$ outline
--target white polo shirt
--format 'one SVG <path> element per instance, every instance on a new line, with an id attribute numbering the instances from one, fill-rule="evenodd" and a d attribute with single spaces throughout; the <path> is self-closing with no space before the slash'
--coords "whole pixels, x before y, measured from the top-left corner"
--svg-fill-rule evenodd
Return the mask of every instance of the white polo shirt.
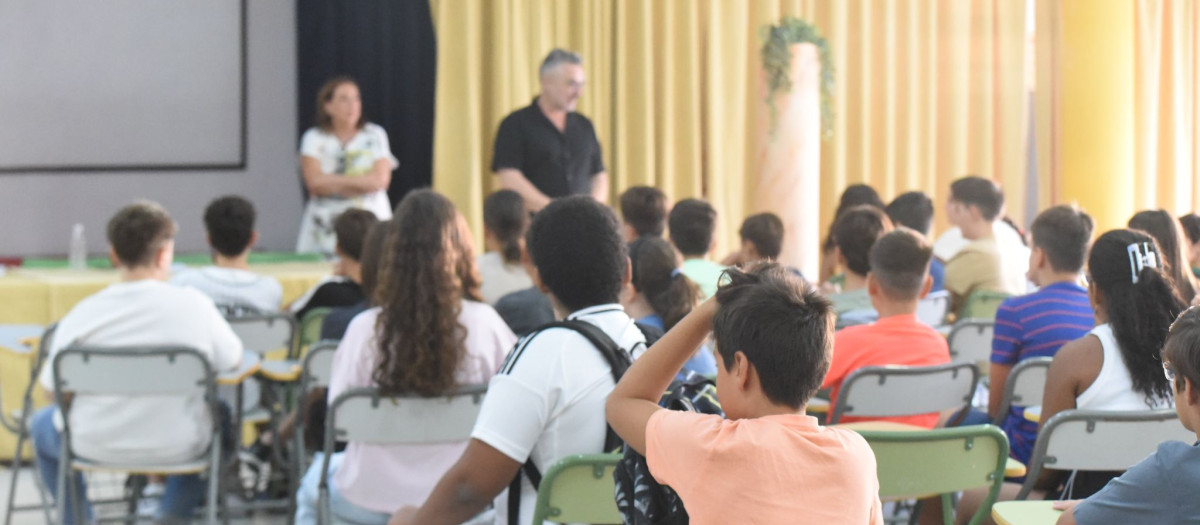
<path id="1" fill-rule="evenodd" d="M 554 328 L 535 334 L 532 340 L 519 342 L 501 370 L 491 381 L 472 435 L 523 465 L 529 457 L 542 473 L 563 457 L 576 454 L 602 453 L 606 434 L 605 402 L 614 385 L 610 366 L 601 353 L 582 335 L 570 329 Z M 607 304 L 587 308 L 571 314 L 567 319 L 580 319 L 596 325 L 623 348 L 634 349 L 637 356 L 645 343 L 644 335 L 619 304 Z M 521 525 L 531 522 L 537 494 L 527 478 L 523 478 L 520 515 Z M 506 490 L 496 500 L 496 524 L 508 523 L 508 495 Z"/>

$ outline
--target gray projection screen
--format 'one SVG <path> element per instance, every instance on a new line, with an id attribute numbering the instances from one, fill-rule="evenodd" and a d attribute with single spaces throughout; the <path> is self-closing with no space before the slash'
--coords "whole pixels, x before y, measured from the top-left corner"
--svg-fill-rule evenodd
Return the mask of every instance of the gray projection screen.
<path id="1" fill-rule="evenodd" d="M 235 169 L 245 166 L 246 137 L 245 78 L 245 0 L 6 0 L 0 3 L 0 172 L 116 170 Z"/>

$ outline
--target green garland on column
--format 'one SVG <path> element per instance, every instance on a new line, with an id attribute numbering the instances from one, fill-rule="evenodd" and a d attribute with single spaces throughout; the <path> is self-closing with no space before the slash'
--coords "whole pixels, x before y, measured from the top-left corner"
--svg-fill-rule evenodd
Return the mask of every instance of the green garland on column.
<path id="1" fill-rule="evenodd" d="M 775 128 L 776 109 L 774 103 L 774 96 L 778 91 L 789 92 L 792 86 L 790 69 L 792 60 L 791 46 L 800 43 L 812 43 L 818 48 L 821 65 L 820 92 L 820 105 L 823 136 L 827 138 L 832 136 L 833 119 L 832 96 L 834 85 L 834 75 L 833 64 L 827 42 L 820 34 L 816 27 L 801 19 L 791 16 L 785 16 L 778 25 L 764 27 L 762 33 L 765 42 L 761 51 L 763 64 L 767 77 L 768 93 L 767 102 L 771 112 L 771 131 Z"/>

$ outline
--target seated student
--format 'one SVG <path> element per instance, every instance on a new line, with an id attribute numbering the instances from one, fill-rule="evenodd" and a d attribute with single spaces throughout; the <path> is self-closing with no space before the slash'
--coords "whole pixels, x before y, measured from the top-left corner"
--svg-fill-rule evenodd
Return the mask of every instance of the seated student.
<path id="1" fill-rule="evenodd" d="M 303 296 L 292 303 L 290 310 L 297 320 L 302 320 L 307 313 L 314 308 L 348 306 L 361 302 L 365 298 L 361 286 L 361 258 L 363 245 L 367 232 L 378 220 L 373 212 L 351 207 L 334 220 L 334 230 L 337 238 L 335 249 L 337 260 L 332 276 L 324 279 L 311 289 Z"/>
<path id="2" fill-rule="evenodd" d="M 606 409 L 609 424 L 631 448 L 646 456 L 651 475 L 677 492 L 693 524 L 883 523 L 874 455 L 863 437 L 847 429 L 819 426 L 816 419 L 805 414 L 805 406 L 817 390 L 830 359 L 833 317 L 831 305 L 802 281 L 774 263 L 765 263 L 743 272 L 734 268 L 716 296 L 695 309 L 634 363 L 608 398 Z M 725 416 L 660 409 L 657 402 L 678 369 L 713 332 L 720 362 L 716 382 Z"/>
<path id="3" fill-rule="evenodd" d="M 834 256 L 844 270 L 845 278 L 842 292 L 828 296 L 838 317 L 837 326 L 841 327 L 872 322 L 878 317 L 867 289 L 867 275 L 871 268 L 870 251 L 877 239 L 893 229 L 891 222 L 880 208 L 865 205 L 851 208 L 842 213 L 834 224 L 833 233 L 835 244 Z"/>
<path id="4" fill-rule="evenodd" d="M 1013 258 L 1001 254 L 994 231 L 994 222 L 1003 213 L 1004 196 L 998 185 L 990 180 L 979 177 L 969 176 L 957 180 L 950 186 L 950 195 L 947 205 L 947 217 L 951 223 L 959 228 L 968 243 L 946 262 L 945 277 L 945 287 L 951 294 L 953 312 L 960 312 L 973 292 L 984 290 L 995 291 L 1015 295 L 1023 293 L 1026 289 L 1025 270 L 1017 272 L 1017 265 L 1005 264 L 1003 260 Z M 1027 261 L 1021 266 L 1027 269 Z"/>
<path id="5" fill-rule="evenodd" d="M 992 345 L 988 411 L 989 421 L 996 417 L 1002 401 L 1006 381 L 1012 368 L 1021 361 L 1037 357 L 1053 357 L 1064 344 L 1084 336 L 1094 328 L 1094 318 L 1087 290 L 1081 285 L 1083 269 L 1092 233 L 1093 223 L 1089 215 L 1072 206 L 1055 206 L 1040 213 L 1032 224 L 1033 246 L 1031 253 L 1029 279 L 1040 288 L 1036 293 L 1006 299 L 998 309 Z M 1001 425 L 1010 440 L 1010 455 L 1023 463 L 1029 462 L 1039 425 L 1024 418 L 1024 407 L 1014 406 Z"/>
<path id="6" fill-rule="evenodd" d="M 622 301 L 627 313 L 639 322 L 664 332 L 669 330 L 701 302 L 701 291 L 696 284 L 684 276 L 679 268 L 680 262 L 678 254 L 667 241 L 656 237 L 641 237 L 628 245 L 632 276 L 630 285 L 624 291 Z M 716 362 L 711 350 L 707 345 L 702 345 L 683 367 L 683 372 L 692 372 L 702 375 L 716 374 Z"/>
<path id="7" fill-rule="evenodd" d="M 330 404 L 342 392 L 355 388 L 375 386 L 387 394 L 408 394 L 428 397 L 441 396 L 462 385 L 484 384 L 495 374 L 516 338 L 492 308 L 481 301 L 470 233 L 463 218 L 448 199 L 428 189 L 410 192 L 396 209 L 394 234 L 387 246 L 386 267 L 380 269 L 379 305 L 354 318 L 335 354 L 327 398 Z M 467 446 L 466 441 L 423 445 L 382 445 L 349 441 L 345 451 L 330 458 L 330 501 L 333 514 L 356 524 L 386 524 L 392 513 L 403 506 L 419 504 L 433 491 L 435 483 L 455 462 Z M 318 484 L 322 465 L 319 456 L 305 475 L 297 495 L 296 524 L 317 524 Z"/>
<path id="8" fill-rule="evenodd" d="M 727 266 L 743 266 L 755 262 L 777 261 L 781 253 L 784 234 L 784 226 L 782 221 L 775 213 L 763 212 L 745 218 L 739 230 L 741 245 L 739 250 L 731 253 L 721 263 Z M 797 268 L 786 266 L 788 271 L 803 279 L 803 275 Z"/>
<path id="9" fill-rule="evenodd" d="M 241 362 L 243 346 L 210 298 L 196 290 L 171 285 L 165 282 L 173 259 L 175 223 L 158 204 L 143 201 L 120 209 L 107 225 L 110 254 L 120 273 L 120 281 L 81 301 L 59 321 L 47 362 L 70 345 L 97 347 L 182 345 L 201 351 L 216 372 L 235 369 Z M 103 461 L 134 463 L 175 462 L 192 459 L 209 445 L 213 419 L 201 397 L 107 396 L 79 396 L 75 397 L 68 415 L 75 451 L 82 456 Z M 53 496 L 69 497 L 57 494 L 61 436 L 57 420 L 59 407 L 51 406 L 36 413 L 31 420 L 31 433 L 44 485 Z M 204 499 L 206 484 L 197 474 L 168 476 L 157 519 L 187 519 Z M 66 502 L 67 513 L 59 522 L 67 524 L 91 522 L 91 506 L 84 506 L 86 517 L 73 516 L 73 502 Z M 54 391 L 53 367 L 45 366 L 40 373 L 39 384 L 48 392 Z M 77 494 L 86 494 L 82 476 L 76 476 Z M 230 450 L 233 438 L 226 427 L 225 450 Z"/>
<path id="10" fill-rule="evenodd" d="M 931 231 L 934 210 L 932 200 L 924 193 L 920 191 L 910 191 L 898 196 L 887 205 L 885 211 L 895 226 L 904 226 L 920 234 L 929 239 Z M 931 260 L 929 273 L 933 283 L 930 292 L 938 292 L 944 290 L 944 275 L 945 271 L 944 262 L 935 255 Z"/>
<path id="11" fill-rule="evenodd" d="M 518 337 L 523 337 L 541 326 L 554 322 L 556 318 L 554 310 L 549 298 L 537 285 L 507 294 L 495 303 L 494 308 Z M 533 276 L 536 271 L 527 249 L 522 248 L 522 265 L 528 275 Z"/>
<path id="12" fill-rule="evenodd" d="M 817 282 L 827 285 L 834 278 L 838 268 L 838 263 L 834 251 L 836 246 L 833 235 L 833 226 L 837 219 L 847 210 L 857 206 L 868 205 L 883 209 L 884 204 L 877 191 L 869 185 L 863 184 L 853 184 L 846 187 L 840 197 L 838 205 L 828 231 L 822 244 L 821 270 Z"/>
<path id="13" fill-rule="evenodd" d="M 258 234 L 254 227 L 256 214 L 253 205 L 242 197 L 231 195 L 215 199 L 205 208 L 204 219 L 208 241 L 213 250 L 213 266 L 185 270 L 173 276 L 169 281 L 173 284 L 193 287 L 210 297 L 224 315 L 231 316 L 278 311 L 282 303 L 282 287 L 276 279 L 256 274 L 249 270 L 248 259 L 252 246 L 257 242 Z"/>
<path id="14" fill-rule="evenodd" d="M 1136 230 L 1112 230 L 1099 237 L 1092 246 L 1088 258 L 1089 294 L 1097 325 L 1088 335 L 1063 345 L 1056 354 L 1048 371 L 1040 420 L 1047 421 L 1061 411 L 1071 409 L 1138 411 L 1168 408 L 1172 404 L 1171 389 L 1163 373 L 1159 354 L 1172 323 L 1187 306 L 1161 266 L 1158 249 L 1152 237 Z M 1122 472 L 1070 471 L 1044 470 L 1032 498 L 1056 499 L 1064 493 L 1077 497 L 1089 497 Z M 959 515 L 969 515 L 987 494 L 985 490 L 966 492 L 959 506 Z M 1001 500 L 1014 498 L 1021 485 L 1007 482 L 999 494 Z"/>
<path id="15" fill-rule="evenodd" d="M 531 287 L 532 283 L 521 264 L 521 256 L 525 232 L 528 225 L 529 215 L 525 210 L 523 198 L 517 192 L 510 190 L 500 190 L 488 196 L 483 203 L 485 253 L 478 256 L 477 263 L 482 281 L 481 293 L 486 303 L 493 304 L 506 294 Z"/>
<path id="16" fill-rule="evenodd" d="M 1162 267 L 1175 283 L 1185 301 L 1192 305 L 1197 296 L 1198 283 L 1191 271 L 1188 259 L 1187 241 L 1177 220 L 1164 210 L 1149 210 L 1138 212 L 1128 222 L 1128 228 L 1144 231 L 1156 239 L 1162 255 Z"/>
<path id="17" fill-rule="evenodd" d="M 376 223 L 368 231 L 362 248 L 360 266 L 361 287 L 364 297 L 362 301 L 348 306 L 333 307 L 323 320 L 320 335 L 321 340 L 340 340 L 354 317 L 372 306 L 377 288 L 379 267 L 383 254 L 385 244 L 390 233 L 394 232 L 394 222 L 389 220 Z"/>
<path id="18" fill-rule="evenodd" d="M 620 208 L 622 220 L 622 232 L 626 242 L 631 242 L 640 237 L 649 236 L 662 237 L 666 231 L 667 219 L 667 200 L 665 194 L 657 188 L 645 186 L 634 186 L 625 190 L 620 197 Z"/>
<path id="19" fill-rule="evenodd" d="M 1156 452 L 1107 484 L 1103 489 L 1084 500 L 1062 501 L 1053 504 L 1056 509 L 1064 510 L 1057 523 L 1061 525 L 1087 525 L 1141 523 L 1195 523 L 1200 521 L 1200 500 L 1194 496 L 1200 488 L 1200 446 L 1176 441 L 1167 441 L 1159 445 Z M 1180 423 L 1200 439 L 1200 327 L 1200 309 L 1193 308 L 1186 311 L 1172 324 L 1162 351 L 1162 367 L 1173 392 Z"/>
<path id="20" fill-rule="evenodd" d="M 1200 216 L 1193 213 L 1189 213 L 1179 217 L 1178 219 L 1188 242 L 1185 250 L 1190 267 L 1194 276 L 1200 279 Z"/>
<path id="21" fill-rule="evenodd" d="M 933 366 L 951 362 L 946 337 L 916 318 L 916 310 L 919 300 L 927 294 L 932 282 L 927 274 L 933 250 L 922 236 L 908 229 L 901 229 L 886 234 L 873 244 L 870 251 L 870 271 L 866 277 L 866 289 L 873 307 L 879 314 L 879 320 L 871 324 L 848 327 L 836 333 L 831 364 L 821 387 L 831 389 L 831 403 L 835 403 L 843 382 L 851 373 L 863 367 L 892 365 L 915 366 Z M 937 425 L 939 413 L 882 419 L 930 428 Z M 842 422 L 859 421 L 863 419 L 847 417 Z"/>
<path id="22" fill-rule="evenodd" d="M 566 456 L 602 452 L 606 436 L 604 402 L 615 383 L 607 360 L 582 334 L 567 328 L 551 328 L 523 338 L 489 386 L 469 444 L 459 461 L 446 473 L 420 509 L 403 508 L 394 515 L 391 524 L 458 524 L 482 511 L 495 499 L 497 524 L 524 525 L 531 522 L 537 493 L 521 466 L 528 461 L 541 473 Z M 554 200 L 533 218 L 527 245 L 535 267 L 533 281 L 550 296 L 558 316 L 594 324 L 625 351 L 644 348 L 646 338 L 618 303 L 621 288 L 629 282 L 628 256 L 615 213 L 589 196 L 573 196 Z"/>
<path id="23" fill-rule="evenodd" d="M 669 215 L 670 240 L 683 256 L 682 272 L 699 286 L 705 298 L 711 297 L 715 292 L 725 267 L 708 259 L 715 246 L 715 224 L 717 213 L 709 203 L 699 199 L 686 199 L 676 203 Z"/>

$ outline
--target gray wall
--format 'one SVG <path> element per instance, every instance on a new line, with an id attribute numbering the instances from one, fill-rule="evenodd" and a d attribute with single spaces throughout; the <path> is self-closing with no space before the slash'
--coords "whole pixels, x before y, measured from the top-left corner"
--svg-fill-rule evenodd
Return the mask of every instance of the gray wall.
<path id="1" fill-rule="evenodd" d="M 90 252 L 97 255 L 108 250 L 103 230 L 109 217 L 118 208 L 136 199 L 152 199 L 166 207 L 181 227 L 175 244 L 179 252 L 207 252 L 202 219 L 203 208 L 211 199 L 224 194 L 241 194 L 255 203 L 259 214 L 260 250 L 293 250 L 302 208 L 298 169 L 296 123 L 296 34 L 295 2 L 248 0 L 247 4 L 248 110 L 248 136 L 247 163 L 245 170 L 202 171 L 124 172 L 0 173 L 0 255 L 65 255 L 73 223 L 84 223 Z M 45 119 L 53 122 L 68 120 L 73 116 L 48 114 Z M 29 35 L 28 42 L 37 42 L 37 35 Z M 20 49 L 9 49 L 0 52 L 21 53 Z"/>

